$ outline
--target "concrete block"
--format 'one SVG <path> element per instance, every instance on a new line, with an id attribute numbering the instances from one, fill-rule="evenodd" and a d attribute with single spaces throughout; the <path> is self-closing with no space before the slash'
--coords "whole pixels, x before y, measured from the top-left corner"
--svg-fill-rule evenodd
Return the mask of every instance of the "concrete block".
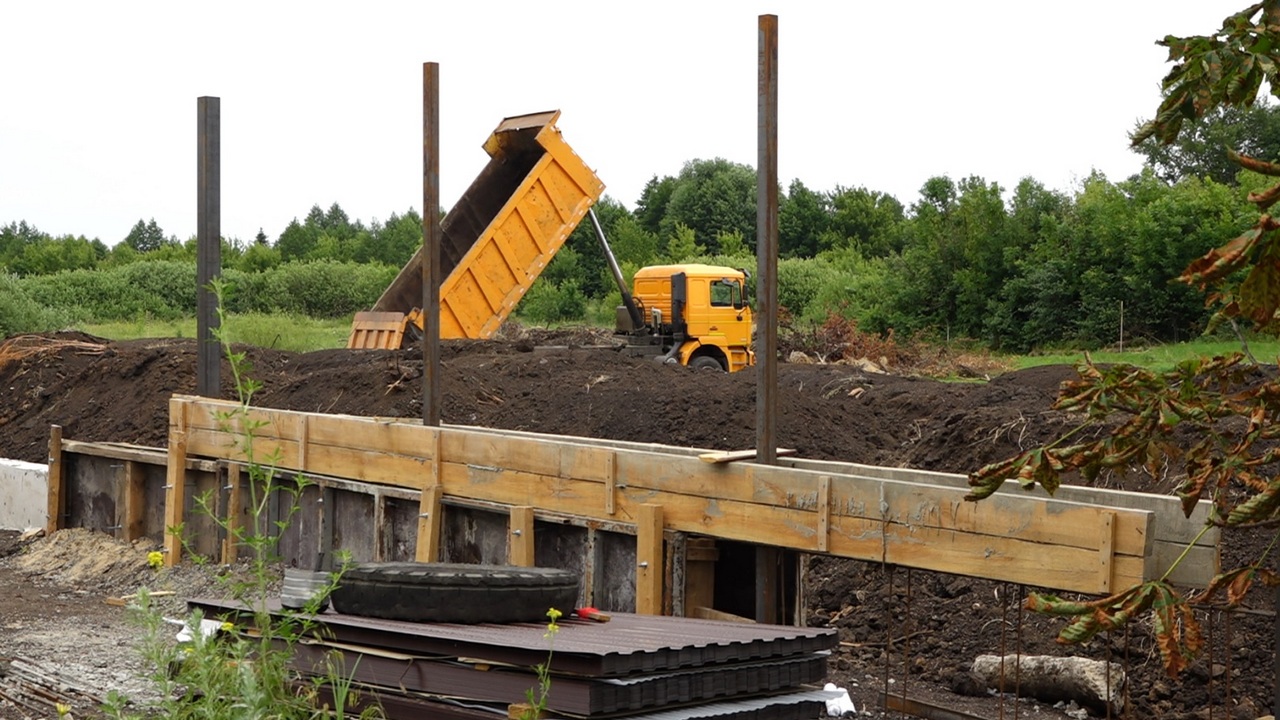
<path id="1" fill-rule="evenodd" d="M 47 465 L 0 458 L 0 529 L 11 530 L 21 530 L 29 528 L 45 527 L 47 515 Z"/>

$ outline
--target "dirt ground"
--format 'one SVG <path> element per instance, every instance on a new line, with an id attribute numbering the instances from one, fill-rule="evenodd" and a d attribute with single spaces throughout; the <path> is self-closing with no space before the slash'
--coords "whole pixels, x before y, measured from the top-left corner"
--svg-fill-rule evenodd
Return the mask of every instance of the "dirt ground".
<path id="1" fill-rule="evenodd" d="M 1256 613 L 1205 616 L 1213 648 L 1189 673 L 1175 681 L 1164 678 L 1151 639 L 1140 630 L 1067 649 L 1052 642 L 1061 622 L 1022 613 L 1018 599 L 1032 588 L 830 558 L 811 559 L 809 623 L 838 627 L 843 643 L 830 662 L 830 680 L 849 689 L 858 707 L 879 708 L 878 693 L 885 690 L 986 717 L 1065 717 L 1064 709 L 1013 697 L 965 696 L 966 670 L 979 653 L 1071 654 L 1123 663 L 1129 678 L 1130 718 L 1257 718 L 1271 705 L 1273 641 L 1270 597 L 1251 597 Z M 592 338 L 560 335 L 507 342 L 445 343 L 441 370 L 443 420 L 450 423 L 721 449 L 753 447 L 756 372 L 706 373 L 624 357 L 613 351 L 575 346 Z M 806 457 L 964 473 L 1060 435 L 1075 421 L 1051 409 L 1059 383 L 1075 374 L 1065 366 L 1010 372 L 985 382 L 950 383 L 873 372 L 852 366 L 787 363 L 779 367 L 778 442 Z M 68 439 L 165 445 L 169 395 L 195 391 L 195 344 L 178 338 L 112 343 L 80 334 L 23 338 L 0 347 L 0 457 L 44 462 L 51 424 L 59 424 Z M 63 534 L 22 544 L 13 533 L 0 535 L 0 593 L 0 656 L 24 657 L 86 677 L 104 691 L 127 681 L 137 661 L 125 658 L 123 611 L 103 604 L 103 596 L 126 593 L 149 580 L 145 549 L 104 542 L 91 551 L 109 558 L 110 571 L 69 572 L 70 558 L 51 551 Z M 417 351 L 324 351 L 302 354 L 245 348 L 261 387 L 252 400 L 257 405 L 320 412 L 415 417 L 421 414 L 422 361 Z M 1168 492 L 1171 480 L 1135 476 L 1108 484 L 1146 492 Z M 92 627 L 115 639 L 109 647 L 95 648 L 82 638 Z M 1249 550 L 1249 544 L 1225 548 L 1224 563 Z M 223 363 L 223 395 L 231 398 L 230 369 Z M 0 717 L 25 717 L 1 702 Z M 553 351 L 537 348 L 549 340 L 567 346 Z M 104 667 L 88 667 L 101 649 Z M 201 586 L 194 577 L 169 579 Z"/>

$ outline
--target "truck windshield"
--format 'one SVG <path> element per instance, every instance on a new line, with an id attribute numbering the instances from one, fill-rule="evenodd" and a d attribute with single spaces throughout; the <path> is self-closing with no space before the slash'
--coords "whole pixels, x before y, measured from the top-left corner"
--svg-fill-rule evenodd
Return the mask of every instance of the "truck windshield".
<path id="1" fill-rule="evenodd" d="M 726 307 L 735 306 L 741 301 L 741 287 L 737 281 L 726 279 L 712 281 L 710 286 L 711 306 L 716 307 Z"/>

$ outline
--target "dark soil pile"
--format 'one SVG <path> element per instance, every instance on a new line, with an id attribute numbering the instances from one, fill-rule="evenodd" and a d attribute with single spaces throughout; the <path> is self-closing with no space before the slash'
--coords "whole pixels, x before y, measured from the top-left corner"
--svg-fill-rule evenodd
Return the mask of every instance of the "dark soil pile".
<path id="1" fill-rule="evenodd" d="M 1255 615 L 1209 616 L 1213 649 L 1189 674 L 1175 681 L 1165 680 L 1153 644 L 1141 630 L 1064 650 L 1052 642 L 1062 623 L 1018 611 L 1027 588 L 829 558 L 811 558 L 808 621 L 838 627 L 845 642 L 831 660 L 832 679 L 851 690 L 860 708 L 884 689 L 995 717 L 998 700 L 961 697 L 948 688 L 964 688 L 964 672 L 977 654 L 1063 652 L 1126 663 L 1133 717 L 1201 717 L 1211 705 L 1216 717 L 1256 717 L 1272 698 L 1271 619 Z M 573 346 L 574 337 L 552 352 L 535 348 L 532 343 L 446 342 L 441 367 L 442 417 L 448 423 L 730 450 L 755 446 L 755 370 L 731 374 L 701 372 L 624 357 L 613 351 Z M 783 364 L 779 371 L 777 431 L 779 443 L 804 457 L 964 473 L 1059 436 L 1078 421 L 1051 409 L 1059 384 L 1075 374 L 1069 367 L 1047 367 L 1004 374 L 989 382 L 953 383 L 873 373 L 844 365 Z M 51 424 L 61 425 L 68 439 L 166 445 L 169 395 L 195 392 L 195 343 L 177 338 L 113 343 L 80 334 L 25 338 L 0 347 L 0 456 L 43 463 Z M 324 351 L 300 354 L 244 347 L 261 387 L 252 400 L 257 405 L 315 412 L 420 417 L 423 365 L 418 351 Z M 229 366 L 222 368 L 223 397 L 233 397 Z M 1135 476 L 1126 488 L 1149 491 L 1155 484 Z"/>

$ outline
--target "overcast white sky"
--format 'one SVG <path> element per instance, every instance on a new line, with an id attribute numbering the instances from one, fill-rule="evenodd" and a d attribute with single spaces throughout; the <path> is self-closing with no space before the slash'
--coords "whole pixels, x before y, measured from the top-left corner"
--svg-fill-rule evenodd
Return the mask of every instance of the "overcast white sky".
<path id="1" fill-rule="evenodd" d="M 651 176 L 675 175 L 690 159 L 719 157 L 756 165 L 757 16 L 779 15 L 779 169 L 784 188 L 795 177 L 814 190 L 859 186 L 885 191 L 909 205 L 928 176 L 980 176 L 1010 188 L 1028 174 L 1056 189 L 1070 190 L 1095 167 L 1117 181 L 1140 169 L 1140 158 L 1127 149 L 1126 132 L 1156 109 L 1167 57 L 1156 38 L 1213 31 L 1246 0 L 919 1 L 915 2 L 792 1 L 487 2 L 116 2 L 51 0 L 0 5 L 0 225 L 22 219 L 53 235 L 76 234 L 116 244 L 137 220 L 154 218 L 166 233 L 184 239 L 196 232 L 196 98 L 205 94 L 222 98 L 222 234 L 250 241 L 261 227 L 273 241 L 291 219 L 336 202 L 352 217 L 367 221 L 421 205 L 421 63 L 440 62 L 441 200 L 450 207 L 488 160 L 480 146 L 502 117 L 559 108 L 564 137 L 605 182 L 608 194 L 632 209 Z"/>

